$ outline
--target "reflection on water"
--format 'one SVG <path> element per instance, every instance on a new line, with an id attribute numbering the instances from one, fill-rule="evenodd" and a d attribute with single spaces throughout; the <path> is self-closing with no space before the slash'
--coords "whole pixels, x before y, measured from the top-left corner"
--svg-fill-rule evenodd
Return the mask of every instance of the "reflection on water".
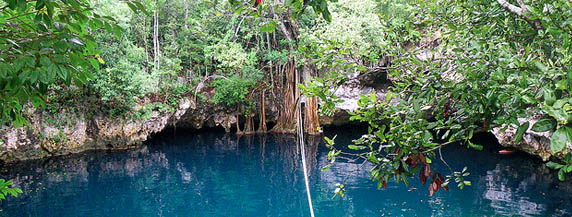
<path id="1" fill-rule="evenodd" d="M 272 135 L 262 136 L 237 136 L 213 133 L 196 135 L 160 136 L 149 144 L 135 149 L 114 151 L 99 151 L 8 166 L 2 169 L 2 176 L 14 180 L 15 184 L 25 192 L 19 197 L 2 202 L 0 215 L 7 216 L 308 216 L 299 152 L 294 137 Z M 377 189 L 377 184 L 370 181 L 366 170 L 355 172 L 361 162 L 340 161 L 327 171 L 318 169 L 328 164 L 327 151 L 319 137 L 309 137 L 307 143 L 307 157 L 316 216 L 441 216 L 572 216 L 572 183 L 558 181 L 554 172 L 523 155 L 501 156 L 494 154 L 493 150 L 475 151 L 453 146 L 443 150 L 444 157 L 453 168 L 459 170 L 465 165 L 470 167 L 472 186 L 462 190 L 452 187 L 449 192 L 440 191 L 434 197 L 428 197 L 427 186 L 420 186 L 416 180 L 412 186 L 389 184 L 387 189 Z M 347 186 L 346 197 L 332 199 L 334 186 L 345 179 Z M 336 144 L 348 144 L 353 137 L 347 133 L 338 135 Z M 440 162 L 434 162 L 437 169 L 444 169 Z"/>
<path id="2" fill-rule="evenodd" d="M 511 214 L 526 215 L 541 215 L 546 208 L 543 205 L 532 202 L 526 197 L 519 196 L 524 192 L 526 192 L 527 180 L 523 181 L 521 185 L 513 189 L 509 186 L 508 179 L 502 177 L 505 175 L 517 174 L 512 172 L 510 167 L 500 168 L 498 164 L 494 170 L 488 171 L 485 177 L 486 185 L 486 192 L 485 190 L 484 198 L 491 200 L 491 206 L 498 214 L 507 215 Z M 502 173 L 506 171 L 506 174 Z M 534 184 L 535 181 L 531 182 Z"/>

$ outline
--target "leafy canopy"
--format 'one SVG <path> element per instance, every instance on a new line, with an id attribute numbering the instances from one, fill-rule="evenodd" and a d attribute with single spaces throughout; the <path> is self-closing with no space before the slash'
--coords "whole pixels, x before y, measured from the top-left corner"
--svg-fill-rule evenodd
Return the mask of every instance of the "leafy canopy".
<path id="1" fill-rule="evenodd" d="M 398 9 L 408 11 L 409 16 L 404 18 L 403 14 L 382 10 L 379 15 L 385 40 L 389 42 L 381 54 L 392 58 L 388 73 L 394 87 L 383 99 L 374 95 L 362 97 L 359 102 L 360 109 L 354 113 L 352 119 L 369 123 L 369 132 L 349 148 L 361 151 L 359 156 L 376 165 L 371 171 L 372 178 L 382 187 L 391 179 L 408 184 L 411 177 L 418 176 L 423 184 L 431 177 L 430 196 L 453 180 L 461 187 L 470 184 L 463 179 L 465 171 L 457 172 L 450 168 L 450 174 L 444 178 L 440 173 L 431 169 L 431 160 L 440 159 L 440 150 L 443 145 L 462 144 L 478 149 L 483 148 L 470 141 L 477 132 L 489 131 L 496 128 L 502 131 L 516 127 L 514 142 L 519 143 L 527 130 L 552 133 L 550 146 L 553 152 L 570 152 L 569 145 L 572 139 L 571 116 L 572 71 L 570 67 L 572 56 L 570 38 L 572 31 L 570 19 L 572 15 L 571 2 L 566 0 L 548 1 L 524 1 L 521 6 L 524 12 L 519 14 L 508 9 L 501 0 L 488 0 L 470 1 L 450 0 L 442 1 L 433 0 L 429 1 L 398 1 L 407 5 Z M 571 171 L 569 156 L 564 164 L 550 163 L 553 168 L 561 169 L 559 176 Z M 338 62 L 348 66 L 347 57 L 334 55 L 329 58 L 322 58 L 317 61 Z M 342 152 L 335 149 L 332 142 L 331 160 Z M 329 73 L 345 74 L 353 68 L 333 68 L 342 71 Z M 317 92 L 321 90 L 310 86 L 309 91 Z M 541 119 L 534 123 L 526 121 L 534 118 Z M 326 87 L 315 83 L 315 87 Z M 382 5 L 390 1 L 382 1 Z M 331 82 L 326 80 L 316 82 Z"/>
<path id="2" fill-rule="evenodd" d="M 45 96 L 49 85 L 55 83 L 62 83 L 68 86 L 72 84 L 80 86 L 93 76 L 88 68 L 98 69 L 104 62 L 99 55 L 98 46 L 91 33 L 102 29 L 119 35 L 122 29 L 114 23 L 113 17 L 101 16 L 94 12 L 87 0 L 50 1 L 44 0 L 29 1 L 25 0 L 4 0 L 0 5 L 0 121 L 7 123 L 13 122 L 16 126 L 22 125 L 26 122 L 22 116 L 22 111 L 25 104 L 30 101 L 36 107 L 44 104 Z M 127 2 L 137 10 L 142 10 L 143 6 L 139 2 Z"/>

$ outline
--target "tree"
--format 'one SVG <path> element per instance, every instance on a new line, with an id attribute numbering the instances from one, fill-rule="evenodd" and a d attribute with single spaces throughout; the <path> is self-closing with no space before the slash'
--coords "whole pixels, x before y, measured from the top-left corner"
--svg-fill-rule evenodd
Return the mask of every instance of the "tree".
<path id="1" fill-rule="evenodd" d="M 12 124 L 17 127 L 27 123 L 22 114 L 27 103 L 31 102 L 36 107 L 44 104 L 45 96 L 51 84 L 62 83 L 68 86 L 72 85 L 81 86 L 92 76 L 89 70 L 90 66 L 98 70 L 103 63 L 97 45 L 91 33 L 103 28 L 118 35 L 123 30 L 113 22 L 113 18 L 100 16 L 94 12 L 88 1 L 82 0 L 57 1 L 39 0 L 31 1 L 25 0 L 5 0 L 0 3 L 0 87 L 0 121 L 4 124 Z M 10 188 L 11 182 L 0 179 L 0 198 L 4 199 L 7 194 L 15 196 L 23 191 L 19 189 Z M 126 2 L 135 10 L 143 10 L 143 6 L 139 2 Z"/>
<path id="2" fill-rule="evenodd" d="M 94 31 L 103 28 L 110 32 L 121 33 L 121 28 L 113 23 L 113 17 L 102 17 L 95 13 L 86 0 L 56 1 L 39 0 L 35 1 L 17 0 L 3 0 L 4 4 L 0 9 L 0 84 L 3 88 L 0 92 L 0 120 L 5 123 L 12 123 L 17 126 L 25 124 L 25 120 L 22 116 L 23 107 L 30 101 L 36 107 L 44 103 L 46 93 L 50 84 L 62 82 L 66 85 L 74 84 L 81 87 L 92 76 L 88 68 L 92 67 L 98 69 L 103 62 L 99 55 L 98 46 L 90 34 Z M 128 4 L 132 5 L 136 10 L 142 10 L 141 3 L 128 1 Z"/>
<path id="3" fill-rule="evenodd" d="M 570 54 L 572 29 L 569 21 L 572 16 L 571 3 L 567 1 L 517 1 L 520 7 L 501 0 L 461 1 L 450 0 L 446 1 L 406 1 L 408 15 L 402 23 L 398 13 L 380 14 L 388 42 L 383 55 L 393 57 L 389 69 L 389 77 L 394 86 L 384 99 L 379 99 L 375 96 L 363 96 L 358 102 L 361 108 L 351 118 L 368 123 L 369 131 L 348 148 L 361 152 L 348 155 L 366 159 L 375 165 L 371 171 L 372 179 L 384 187 L 390 179 L 408 184 L 410 177 L 418 176 L 423 184 L 431 178 L 429 189 L 430 196 L 453 180 L 461 187 L 470 184 L 463 179 L 467 169 L 459 171 L 449 167 L 449 176 L 440 175 L 441 171 L 434 171 L 431 167 L 432 160 L 443 160 L 439 152 L 444 145 L 464 144 L 468 147 L 478 149 L 483 148 L 470 141 L 476 133 L 489 131 L 494 128 L 505 130 L 510 127 L 517 128 L 515 142 L 519 143 L 526 130 L 553 132 L 551 138 L 551 148 L 554 153 L 571 152 L 566 146 L 572 139 L 572 133 L 569 122 L 571 113 L 569 101 L 571 90 Z M 572 171 L 569 154 L 561 163 L 550 162 L 549 166 L 559 170 L 559 178 L 564 179 L 564 173 Z M 328 156 L 334 160 L 341 152 L 334 147 L 334 141 L 327 139 L 328 143 L 335 149 Z M 540 116 L 540 120 L 533 126 L 525 120 Z M 318 84 L 312 87 L 323 87 L 327 80 L 317 80 Z M 310 87 L 318 96 L 323 89 Z"/>

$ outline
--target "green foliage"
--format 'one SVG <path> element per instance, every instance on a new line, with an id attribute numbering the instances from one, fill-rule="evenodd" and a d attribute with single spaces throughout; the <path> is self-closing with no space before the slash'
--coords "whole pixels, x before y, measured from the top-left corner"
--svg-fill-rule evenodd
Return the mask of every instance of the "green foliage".
<path id="1" fill-rule="evenodd" d="M 282 64 L 287 62 L 288 60 L 288 54 L 290 54 L 286 51 L 268 50 L 266 54 L 264 55 L 263 56 L 264 60 L 279 63 L 277 64 Z"/>
<path id="2" fill-rule="evenodd" d="M 221 41 L 214 45 L 206 47 L 205 53 L 209 57 L 211 57 L 218 62 L 217 67 L 221 68 L 221 72 L 236 72 L 242 70 L 244 66 L 250 66 L 254 65 L 257 61 L 256 54 L 251 52 L 247 53 L 240 44 L 233 42 Z"/>
<path id="3" fill-rule="evenodd" d="M 558 129 L 554 132 L 550 138 L 550 148 L 553 153 L 556 153 L 562 151 L 565 147 L 569 147 L 569 145 L 572 141 L 572 128 L 568 127 L 569 126 L 565 126 Z"/>
<path id="4" fill-rule="evenodd" d="M 274 9 L 284 10 L 288 9 L 293 10 L 292 17 L 298 17 L 305 12 L 307 7 L 310 6 L 316 14 L 321 14 L 323 19 L 329 22 L 332 21 L 332 15 L 330 14 L 328 0 L 306 0 L 304 1 L 286 1 L 283 5 L 279 5 Z M 271 5 L 266 5 L 263 0 L 263 4 L 259 5 L 257 10 L 249 10 L 253 5 L 253 1 L 245 0 L 229 0 L 230 4 L 234 7 L 235 14 L 246 14 L 250 16 L 258 17 L 261 16 L 263 10 L 267 10 Z M 330 2 L 335 2 L 338 0 L 330 0 Z M 269 28 L 264 30 L 270 30 Z"/>
<path id="5" fill-rule="evenodd" d="M 253 76 L 244 78 L 236 74 L 234 74 L 227 78 L 220 78 L 214 81 L 212 85 L 213 87 L 217 87 L 215 93 L 211 99 L 212 102 L 216 104 L 222 103 L 228 106 L 231 106 L 246 102 L 247 100 L 246 96 L 249 92 L 249 88 L 253 87 L 256 83 L 259 78 Z"/>
<path id="6" fill-rule="evenodd" d="M 400 105 L 373 105 L 383 110 L 383 117 L 397 119 L 389 124 L 391 130 L 383 136 L 399 142 L 396 146 L 413 153 L 417 149 L 431 150 L 444 143 L 433 143 L 426 130 L 436 130 L 445 144 L 451 142 L 463 142 L 470 147 L 476 147 L 469 141 L 475 132 L 488 130 L 495 127 L 513 126 L 518 129 L 514 142 L 519 143 L 529 126 L 529 122 L 519 123 L 518 119 L 536 115 L 547 116 L 533 126 L 533 130 L 538 131 L 556 130 L 552 137 L 551 147 L 553 152 L 560 152 L 571 139 L 568 135 L 568 89 L 566 77 L 570 58 L 568 39 L 563 32 L 571 33 L 570 28 L 562 28 L 561 24 L 570 16 L 570 2 L 562 1 L 537 1 L 529 5 L 534 16 L 541 21 L 543 29 L 537 30 L 522 17 L 505 10 L 495 1 L 447 1 L 443 2 L 428 1 L 410 4 L 414 15 L 411 26 L 404 30 L 408 32 L 421 30 L 440 37 L 441 47 L 426 47 L 424 53 L 429 48 L 433 56 L 428 59 L 421 59 L 421 51 L 409 49 L 396 50 L 391 53 L 397 57 L 391 76 L 397 80 L 395 90 Z M 426 111 L 431 113 L 435 121 L 418 121 Z M 362 119 L 369 120 L 377 116 L 368 116 L 372 109 L 367 109 L 359 114 Z M 551 8 L 541 13 L 534 11 L 540 5 Z M 432 25 L 445 23 L 446 27 L 433 31 Z M 434 43 L 425 39 L 420 39 L 419 44 Z M 452 13 L 444 13 L 446 9 Z M 396 134 L 408 135 L 403 137 Z"/>
<path id="7" fill-rule="evenodd" d="M 558 163 L 553 161 L 550 161 L 546 163 L 546 166 L 552 169 L 558 170 L 558 173 L 557 173 L 559 181 L 565 181 L 566 173 L 568 173 L 572 172 L 572 154 L 568 153 L 565 157 L 564 161 L 562 163 Z"/>
<path id="8" fill-rule="evenodd" d="M 9 195 L 16 197 L 19 195 L 17 194 L 22 194 L 23 192 L 22 190 L 18 188 L 14 188 L 10 187 L 13 183 L 12 181 L 5 181 L 4 179 L 0 179 L 0 201 L 6 199 L 6 196 Z"/>
<path id="9" fill-rule="evenodd" d="M 88 82 L 86 89 L 96 95 L 103 105 L 109 107 L 131 107 L 137 98 L 143 97 L 147 94 L 158 91 L 159 74 L 155 73 L 149 74 L 144 70 L 143 66 L 145 58 L 144 49 L 132 46 L 128 40 L 123 40 L 120 46 L 108 46 L 103 49 L 103 53 L 115 53 L 115 56 L 107 55 L 105 57 L 112 58 L 104 68 L 94 74 L 94 79 Z"/>
<path id="10" fill-rule="evenodd" d="M 83 83 L 90 75 L 84 70 L 80 69 L 90 67 L 90 61 L 97 63 L 97 53 L 93 41 L 87 35 L 87 28 L 99 28 L 108 20 L 94 17 L 88 7 L 76 1 L 65 2 L 40 0 L 36 1 L 13 1 L 4 1 L 5 5 L 0 12 L 0 31 L 2 35 L 0 39 L 0 84 L 3 88 L 0 92 L 0 117 L 2 121 L 12 122 L 16 125 L 22 125 L 26 121 L 21 117 L 22 105 L 31 100 L 35 106 L 41 105 L 48 85 L 60 80 L 70 85 L 72 81 L 79 85 Z"/>
<path id="11" fill-rule="evenodd" d="M 383 186 L 390 178 L 408 183 L 408 177 L 416 175 L 418 170 L 422 184 L 429 176 L 433 179 L 429 189 L 431 195 L 441 186 L 454 178 L 462 188 L 468 184 L 461 178 L 466 172 L 455 172 L 452 167 L 446 180 L 430 169 L 430 159 L 438 159 L 441 146 L 453 144 L 465 144 L 469 147 L 477 149 L 483 148 L 470 142 L 475 133 L 498 127 L 505 131 L 508 127 L 518 128 L 514 143 L 519 143 L 530 124 L 526 122 L 519 122 L 519 118 L 544 117 L 531 127 L 533 131 L 555 131 L 550 139 L 552 152 L 559 152 L 566 148 L 572 140 L 570 124 L 572 109 L 570 98 L 572 89 L 569 81 L 572 76 L 569 68 L 572 58 L 570 38 L 572 31 L 568 22 L 572 14 L 570 1 L 539 1 L 527 2 L 530 16 L 519 15 L 504 9 L 496 0 L 464 1 L 451 0 L 445 1 L 382 1 L 382 5 L 398 4 L 400 12 L 392 13 L 385 10 L 380 16 L 386 43 L 381 56 L 391 56 L 393 60 L 389 69 L 389 76 L 394 86 L 384 99 L 378 99 L 375 95 L 363 96 L 358 102 L 360 109 L 353 114 L 352 119 L 368 123 L 370 127 L 367 134 L 355 141 L 350 148 L 361 150 L 359 155 L 376 165 L 370 172 L 374 181 Z M 347 63 L 348 58 L 342 55 L 328 55 L 328 52 L 338 52 L 338 47 L 316 46 L 326 48 L 313 57 L 326 66 L 338 63 Z M 325 92 L 319 88 L 330 80 L 326 79 L 308 86 L 309 92 Z M 340 154 L 334 147 L 331 155 Z M 561 170 L 560 178 L 566 170 Z"/>
<path id="12" fill-rule="evenodd" d="M 330 22 L 319 21 L 315 24 L 302 29 L 300 35 L 300 48 L 313 47 L 315 55 L 337 55 L 336 59 L 341 60 L 342 55 L 346 62 L 352 62 L 357 65 L 369 65 L 370 62 L 377 62 L 381 57 L 379 55 L 384 53 L 385 47 L 388 43 L 384 31 L 385 27 L 381 22 L 376 12 L 376 3 L 373 1 L 359 1 L 343 0 L 335 3 L 331 3 L 331 12 L 334 19 Z M 346 48 L 346 53 L 326 52 L 333 51 L 332 46 L 340 48 Z M 320 68 L 321 65 L 330 66 L 332 65 L 322 62 L 316 62 Z"/>
<path id="13" fill-rule="evenodd" d="M 98 45 L 90 33 L 104 29 L 110 32 L 120 33 L 122 29 L 114 23 L 114 18 L 102 16 L 95 13 L 88 2 L 83 0 L 57 1 L 37 0 L 33 1 L 13 0 L 3 0 L 3 7 L 0 11 L 0 61 L 0 84 L 3 88 L 0 92 L 0 120 L 4 122 L 12 122 L 16 125 L 23 125 L 25 121 L 21 115 L 23 105 L 30 101 L 35 107 L 42 105 L 49 86 L 54 83 L 63 83 L 69 87 L 72 83 L 78 86 L 82 85 L 91 77 L 90 66 L 98 70 L 103 61 L 99 55 Z M 141 10 L 142 6 L 138 3 L 128 1 L 128 4 L 134 4 L 134 9 Z"/>

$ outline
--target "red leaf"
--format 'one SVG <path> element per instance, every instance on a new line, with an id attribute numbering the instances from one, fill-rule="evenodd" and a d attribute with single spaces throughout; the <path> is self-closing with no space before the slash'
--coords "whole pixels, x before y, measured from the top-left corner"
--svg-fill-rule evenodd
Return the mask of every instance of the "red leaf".
<path id="1" fill-rule="evenodd" d="M 429 196 L 432 197 L 434 193 L 434 191 L 431 185 L 430 184 L 429 191 Z"/>
<path id="2" fill-rule="evenodd" d="M 419 153 L 419 159 L 423 165 L 427 165 L 425 156 L 421 153 Z"/>
<path id="3" fill-rule="evenodd" d="M 437 186 L 437 182 L 433 181 L 431 185 L 431 186 L 434 190 L 436 192 L 439 190 L 440 186 Z"/>
<path id="4" fill-rule="evenodd" d="M 438 180 L 439 180 L 440 183 L 443 183 L 445 180 L 443 176 L 439 173 L 436 174 Z"/>
<path id="5" fill-rule="evenodd" d="M 424 172 L 424 168 L 420 170 L 419 176 L 421 184 L 424 185 L 426 183 L 427 179 L 427 177 L 426 177 Z"/>
<path id="6" fill-rule="evenodd" d="M 407 164 L 412 167 L 413 167 L 417 166 L 418 162 L 418 155 L 414 154 L 410 154 L 407 160 Z"/>
<path id="7" fill-rule="evenodd" d="M 417 162 L 419 162 L 419 155 L 413 154 L 408 157 L 411 159 L 411 164 L 409 166 L 413 167 L 417 166 Z"/>
<path id="8" fill-rule="evenodd" d="M 426 165 L 424 169 L 424 175 L 427 177 L 431 177 L 432 172 L 431 174 L 431 172 L 430 165 Z"/>
<path id="9" fill-rule="evenodd" d="M 449 186 L 442 186 L 444 190 L 445 189 L 447 192 L 449 190 L 448 187 Z"/>

